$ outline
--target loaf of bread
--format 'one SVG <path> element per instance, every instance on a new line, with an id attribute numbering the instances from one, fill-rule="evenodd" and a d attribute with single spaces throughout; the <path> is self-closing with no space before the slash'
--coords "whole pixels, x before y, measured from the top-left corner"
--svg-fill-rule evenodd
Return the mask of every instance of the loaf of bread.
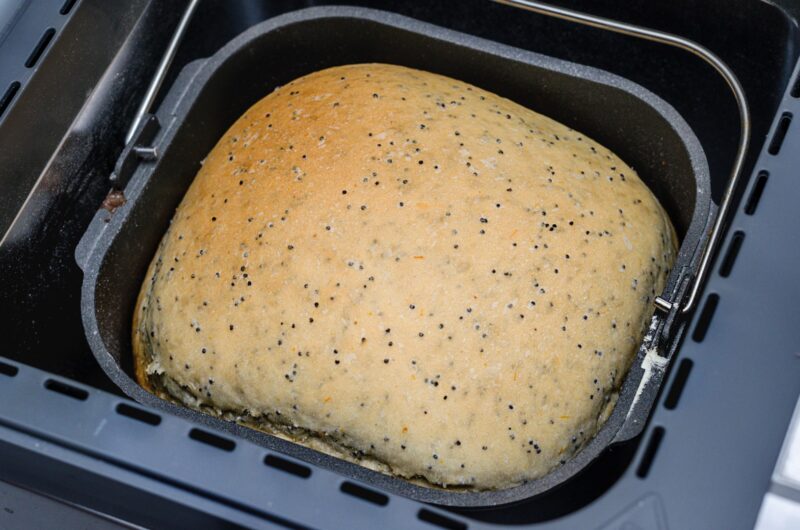
<path id="1" fill-rule="evenodd" d="M 133 347 L 138 382 L 150 391 L 189 407 L 238 422 L 387 473 L 437 486 L 482 490 L 504 488 L 542 476 L 580 450 L 604 422 L 651 318 L 653 297 L 662 289 L 676 251 L 676 236 L 667 215 L 637 174 L 613 153 L 582 134 L 518 104 L 468 84 L 435 74 L 384 63 L 335 67 L 299 78 L 259 100 L 228 130 L 205 159 L 159 247 L 142 286 L 133 323 Z"/>

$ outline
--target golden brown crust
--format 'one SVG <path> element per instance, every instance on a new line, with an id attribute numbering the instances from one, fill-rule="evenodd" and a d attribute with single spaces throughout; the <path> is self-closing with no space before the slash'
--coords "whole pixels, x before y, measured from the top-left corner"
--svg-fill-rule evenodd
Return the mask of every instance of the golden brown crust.
<path id="1" fill-rule="evenodd" d="M 185 196 L 148 272 L 137 306 L 133 337 L 138 379 L 146 388 L 202 411 L 236 420 L 404 477 L 421 477 L 432 483 L 480 489 L 503 488 L 544 474 L 581 448 L 598 429 L 650 320 L 652 297 L 661 289 L 675 255 L 674 232 L 664 211 L 633 171 L 611 152 L 577 132 L 503 98 L 449 78 L 391 65 L 351 65 L 314 73 L 284 86 L 255 104 L 220 138 Z"/>

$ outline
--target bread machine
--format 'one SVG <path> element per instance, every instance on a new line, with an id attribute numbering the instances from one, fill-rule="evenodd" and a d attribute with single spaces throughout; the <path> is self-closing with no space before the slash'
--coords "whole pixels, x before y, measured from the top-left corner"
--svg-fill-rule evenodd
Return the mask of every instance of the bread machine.
<path id="1" fill-rule="evenodd" d="M 791 170 L 798 33 L 795 2 L 645 2 L 622 6 L 612 2 L 466 2 L 458 4 L 360 1 L 357 7 L 329 7 L 327 2 L 124 2 L 30 0 L 0 10 L 0 100 L 0 206 L 0 265 L 4 282 L 0 300 L 7 341 L 0 364 L 0 496 L 9 525 L 45 514 L 101 524 L 159 526 L 175 521 L 246 526 L 475 528 L 508 525 L 539 527 L 750 527 L 768 523 L 774 503 L 798 498 L 786 461 L 794 430 L 787 431 L 800 387 L 791 304 L 800 284 L 791 266 L 798 250 Z M 552 478 L 529 483 L 512 495 L 495 492 L 464 502 L 451 495 L 415 491 L 400 481 L 348 464 L 138 395 L 126 380 L 125 327 L 130 319 L 130 292 L 193 172 L 179 165 L 196 162 L 247 100 L 292 77 L 325 65 L 357 60 L 381 60 L 442 71 L 521 101 L 534 96 L 552 105 L 540 110 L 593 134 L 632 162 L 645 179 L 655 179 L 658 159 L 670 183 L 660 190 L 684 241 L 685 267 L 676 268 L 671 289 L 660 298 L 657 338 L 664 370 L 646 373 L 644 347 L 622 392 L 630 398 L 595 441 Z M 267 73 L 254 73 L 242 56 L 267 56 Z M 646 398 L 632 414 L 629 407 L 640 384 Z M 595 110 L 604 106 L 619 110 L 605 120 Z M 122 390 L 149 406 L 129 402 Z"/>

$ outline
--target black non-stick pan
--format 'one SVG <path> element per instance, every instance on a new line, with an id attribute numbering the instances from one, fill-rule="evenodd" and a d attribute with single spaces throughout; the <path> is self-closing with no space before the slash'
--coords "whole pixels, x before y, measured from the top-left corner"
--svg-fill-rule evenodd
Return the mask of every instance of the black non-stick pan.
<path id="1" fill-rule="evenodd" d="M 136 298 L 148 265 L 180 201 L 200 167 L 200 163 L 230 125 L 256 101 L 287 81 L 326 67 L 352 63 L 379 62 L 403 65 L 439 73 L 477 85 L 549 116 L 600 141 L 636 169 L 667 210 L 682 242 L 677 261 L 669 279 L 665 297 L 672 300 L 694 270 L 716 208 L 711 201 L 707 163 L 697 138 L 672 107 L 642 87 L 610 73 L 494 43 L 385 12 L 357 8 L 323 7 L 294 12 L 259 24 L 230 42 L 211 58 L 187 65 L 154 115 L 162 126 L 149 143 L 155 159 L 144 159 L 134 168 L 128 157 L 123 165 L 132 176 L 123 191 L 127 202 L 113 211 L 99 210 L 75 253 L 85 273 L 82 294 L 83 321 L 93 353 L 110 378 L 126 393 L 139 402 L 248 439 L 259 444 L 385 490 L 430 503 L 467 507 L 494 506 L 522 500 L 547 491 L 573 477 L 610 445 L 631 439 L 641 432 L 662 381 L 664 371 L 680 339 L 684 323 L 669 316 L 656 315 L 623 384 L 613 413 L 594 438 L 574 457 L 545 476 L 508 489 L 480 492 L 428 487 L 374 471 L 260 432 L 165 402 L 142 389 L 132 378 L 131 323 Z"/>

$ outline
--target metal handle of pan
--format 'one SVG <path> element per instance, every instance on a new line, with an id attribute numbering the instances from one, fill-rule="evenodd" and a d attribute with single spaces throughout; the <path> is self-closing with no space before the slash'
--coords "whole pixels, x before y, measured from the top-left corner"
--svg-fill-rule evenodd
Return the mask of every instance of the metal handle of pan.
<path id="1" fill-rule="evenodd" d="M 131 125 L 125 137 L 125 145 L 131 142 L 137 129 L 153 103 L 170 66 L 175 56 L 180 43 L 183 38 L 188 27 L 188 24 L 197 7 L 199 0 L 190 0 L 184 12 L 161 60 L 154 75 L 149 84 L 145 95 L 135 115 Z"/>
<path id="2" fill-rule="evenodd" d="M 734 193 L 742 177 L 750 137 L 751 123 L 749 109 L 743 88 L 733 71 L 715 54 L 700 44 L 676 35 L 555 6 L 533 0 L 492 0 L 499 3 L 545 15 L 585 25 L 676 47 L 692 53 L 714 68 L 724 79 L 732 92 L 738 107 L 740 122 L 740 136 L 736 155 L 728 183 L 707 243 L 703 251 L 698 270 L 688 291 L 688 298 L 682 303 L 676 300 L 670 301 L 661 296 L 656 297 L 655 304 L 658 310 L 668 313 L 674 309 L 677 304 L 682 304 L 677 308 L 681 314 L 689 314 L 696 304 L 702 284 L 708 274 L 712 258 L 722 239 L 727 216 L 732 205 Z"/>

